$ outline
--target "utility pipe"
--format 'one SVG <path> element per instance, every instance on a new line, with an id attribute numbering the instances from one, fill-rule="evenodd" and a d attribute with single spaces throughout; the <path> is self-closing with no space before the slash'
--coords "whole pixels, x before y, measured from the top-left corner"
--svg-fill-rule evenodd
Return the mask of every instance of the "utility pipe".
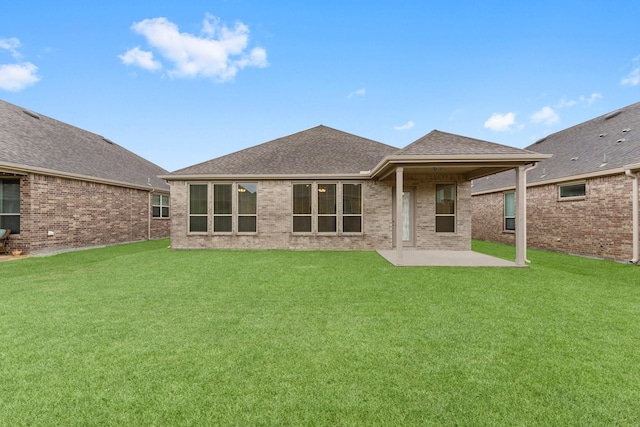
<path id="1" fill-rule="evenodd" d="M 639 230 L 640 226 L 639 221 L 639 213 L 638 176 L 636 173 L 632 173 L 630 169 L 625 170 L 625 175 L 633 179 L 632 200 L 632 232 L 633 240 L 632 244 L 633 250 L 633 259 L 629 262 L 636 264 L 638 263 L 640 255 L 639 240 Z"/>

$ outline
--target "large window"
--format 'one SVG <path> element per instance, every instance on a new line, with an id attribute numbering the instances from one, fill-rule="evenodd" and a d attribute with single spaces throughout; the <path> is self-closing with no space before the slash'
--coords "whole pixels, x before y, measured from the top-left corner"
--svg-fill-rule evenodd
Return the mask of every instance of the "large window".
<path id="1" fill-rule="evenodd" d="M 504 194 L 504 231 L 515 231 L 515 226 L 516 222 L 515 217 L 515 192 L 508 192 Z"/>
<path id="2" fill-rule="evenodd" d="M 456 213 L 456 184 L 453 183 L 449 184 L 436 184 L 436 232 L 446 232 L 451 233 L 455 232 Z"/>
<path id="3" fill-rule="evenodd" d="M 11 229 L 11 233 L 18 234 L 20 231 L 20 179 L 0 179 L 0 228 L 7 229 Z"/>
<path id="4" fill-rule="evenodd" d="M 152 218 L 169 218 L 169 196 L 161 194 L 152 194 Z"/>
<path id="5" fill-rule="evenodd" d="M 257 183 L 213 183 L 211 184 L 190 184 L 189 189 L 189 232 L 196 233 L 208 233 L 209 214 L 212 213 L 212 233 L 255 233 L 257 229 Z"/>
<path id="6" fill-rule="evenodd" d="M 586 187 L 585 183 L 571 183 L 573 184 L 559 185 L 559 199 L 569 199 L 584 198 L 586 195 Z"/>
<path id="7" fill-rule="evenodd" d="M 208 230 L 208 184 L 191 184 L 189 187 L 189 232 L 196 233 L 206 233 Z"/>
<path id="8" fill-rule="evenodd" d="M 362 233 L 362 183 L 347 183 L 343 184 L 331 183 L 294 183 L 293 188 L 293 232 L 302 233 L 358 233 Z"/>

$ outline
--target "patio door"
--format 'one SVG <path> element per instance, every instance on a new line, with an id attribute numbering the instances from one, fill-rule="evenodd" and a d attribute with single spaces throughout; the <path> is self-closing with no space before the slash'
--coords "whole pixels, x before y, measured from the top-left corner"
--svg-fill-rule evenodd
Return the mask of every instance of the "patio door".
<path id="1" fill-rule="evenodd" d="M 403 192 L 403 205 L 401 214 L 403 219 L 402 241 L 403 247 L 415 247 L 415 190 L 412 188 L 405 188 Z M 396 195 L 395 194 L 396 189 L 394 188 L 392 200 L 393 212 L 393 246 L 396 247 L 396 236 L 397 216 L 395 199 Z"/>

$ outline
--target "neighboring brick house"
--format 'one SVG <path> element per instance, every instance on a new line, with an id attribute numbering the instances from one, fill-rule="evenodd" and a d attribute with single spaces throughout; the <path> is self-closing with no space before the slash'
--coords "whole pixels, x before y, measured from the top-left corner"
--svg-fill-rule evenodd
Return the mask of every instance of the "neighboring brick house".
<path id="1" fill-rule="evenodd" d="M 79 248 L 169 237 L 169 185 L 157 176 L 168 172 L 103 137 L 0 100 L 0 228 L 13 230 L 8 245 L 9 250 L 18 249 L 31 254 L 56 252 Z"/>
<path id="2" fill-rule="evenodd" d="M 609 259 L 638 262 L 638 189 L 637 185 L 640 157 L 640 102 L 547 136 L 526 149 L 553 155 L 527 172 L 527 239 L 530 246 L 550 250 Z M 473 181 L 472 191 L 472 233 L 474 238 L 507 243 L 514 243 L 513 175 L 510 171 Z"/>
<path id="3" fill-rule="evenodd" d="M 171 227 L 172 249 L 219 248 L 306 249 L 396 249 L 401 263 L 403 248 L 468 251 L 471 245 L 471 208 L 470 181 L 488 174 L 524 166 L 547 157 L 533 152 L 436 131 L 430 133 L 402 150 L 374 141 L 323 126 L 313 128 L 164 175 L 171 185 L 172 222 Z M 404 189 L 396 194 L 395 187 Z"/>

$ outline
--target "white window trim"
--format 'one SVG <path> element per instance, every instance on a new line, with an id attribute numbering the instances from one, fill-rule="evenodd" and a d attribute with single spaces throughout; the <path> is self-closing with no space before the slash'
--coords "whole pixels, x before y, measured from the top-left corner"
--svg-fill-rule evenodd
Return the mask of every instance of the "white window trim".
<path id="1" fill-rule="evenodd" d="M 577 181 L 573 182 L 563 183 L 557 185 L 557 201 L 571 201 L 582 200 L 586 199 L 587 190 L 585 181 Z M 575 186 L 578 185 L 584 185 L 585 191 L 584 195 L 565 197 L 561 196 L 562 188 L 571 186 Z"/>
<path id="2" fill-rule="evenodd" d="M 197 182 L 192 182 L 187 184 L 187 224 L 187 235 L 208 235 L 212 227 L 212 224 L 210 224 L 210 214 L 211 194 L 212 190 L 209 183 Z M 193 185 L 203 185 L 207 187 L 207 214 L 191 214 L 190 209 L 191 205 L 190 200 L 191 191 L 190 190 Z M 190 231 L 190 221 L 192 216 L 201 217 L 207 217 L 207 231 Z"/>
<path id="3" fill-rule="evenodd" d="M 458 186 L 457 182 L 436 182 L 434 187 L 436 191 L 435 190 L 435 194 L 436 210 L 435 217 L 454 217 L 454 231 L 437 231 L 437 224 L 434 224 L 434 232 L 439 235 L 444 234 L 452 235 L 457 234 L 458 229 L 457 225 L 458 199 Z M 453 185 L 455 189 L 454 210 L 454 214 L 437 214 L 437 185 Z"/>
<path id="4" fill-rule="evenodd" d="M 170 199 L 170 195 L 169 194 L 159 193 L 152 193 L 152 213 L 151 215 L 153 220 L 165 220 L 170 218 L 171 216 Z M 160 205 L 157 205 L 153 203 L 153 196 L 156 195 L 160 196 Z M 160 216 L 153 216 L 153 208 L 155 207 L 159 207 L 160 209 Z M 167 207 L 170 213 L 166 216 L 162 216 L 162 209 L 163 207 Z M 168 202 L 166 206 L 162 204 L 163 197 L 167 197 Z"/>
<path id="5" fill-rule="evenodd" d="M 505 233 L 515 233 L 515 226 L 513 230 L 507 229 L 506 224 L 506 220 L 510 218 L 513 218 L 515 224 L 515 191 L 505 191 L 503 194 L 503 219 L 502 224 L 504 234 Z M 513 195 L 514 201 L 514 215 L 512 216 L 507 216 L 506 210 L 507 206 L 506 201 L 506 196 L 510 194 Z"/>

